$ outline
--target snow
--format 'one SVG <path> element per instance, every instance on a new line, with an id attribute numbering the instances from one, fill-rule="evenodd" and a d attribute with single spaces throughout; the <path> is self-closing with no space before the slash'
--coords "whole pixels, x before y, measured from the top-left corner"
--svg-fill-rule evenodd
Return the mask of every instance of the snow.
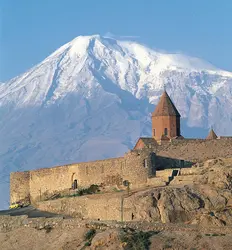
<path id="1" fill-rule="evenodd" d="M 188 127 L 198 127 L 204 130 L 213 125 L 218 134 L 231 134 L 232 118 L 232 103 L 231 99 L 232 87 L 232 73 L 221 70 L 200 59 L 178 54 L 162 53 L 132 41 L 121 41 L 95 35 L 77 37 L 57 50 L 43 61 L 25 73 L 5 83 L 0 84 L 0 146 L 0 189 L 7 190 L 10 171 L 25 170 L 87 160 L 99 159 L 122 155 L 126 151 L 131 148 L 139 136 L 150 136 L 150 115 L 161 94 L 165 85 L 168 92 L 175 103 L 183 118 L 184 134 Z M 0 193 L 0 208 L 6 205 L 6 193 Z"/>
<path id="2" fill-rule="evenodd" d="M 134 42 L 126 41 L 117 41 L 113 39 L 101 37 L 98 34 L 93 36 L 81 36 L 76 38 L 59 49 L 41 63 L 19 77 L 1 85 L 0 88 L 1 92 L 0 97 L 1 102 L 4 106 L 7 99 L 11 102 L 15 103 L 18 107 L 22 107 L 54 103 L 55 101 L 69 93 L 78 92 L 85 86 L 86 90 L 84 95 L 91 96 L 90 92 L 86 89 L 94 89 L 92 82 L 97 74 L 108 79 L 121 88 L 133 94 L 138 98 L 144 98 L 146 93 L 142 94 L 144 88 L 148 88 L 152 91 L 159 91 L 166 83 L 163 76 L 166 72 L 174 71 L 187 75 L 193 72 L 203 72 L 210 75 L 218 75 L 227 78 L 232 78 L 232 73 L 223 71 L 199 59 L 179 54 L 166 54 L 154 51 L 144 46 Z M 148 96 L 151 103 L 155 96 Z M 213 91 L 218 87 L 212 86 L 209 88 Z M 1 99 L 4 99 L 3 104 Z"/>

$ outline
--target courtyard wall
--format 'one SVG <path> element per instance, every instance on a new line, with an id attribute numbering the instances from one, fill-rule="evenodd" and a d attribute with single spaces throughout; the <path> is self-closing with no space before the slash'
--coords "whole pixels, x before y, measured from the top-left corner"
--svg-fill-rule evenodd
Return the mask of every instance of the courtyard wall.
<path id="1" fill-rule="evenodd" d="M 68 192 L 72 187 L 74 180 L 76 180 L 79 187 L 84 188 L 88 187 L 92 184 L 107 186 L 121 186 L 124 180 L 128 180 L 132 189 L 140 186 L 147 182 L 147 177 L 153 174 L 154 166 L 152 166 L 151 153 L 149 150 L 135 150 L 127 153 L 122 157 L 96 161 L 78 163 L 62 166 L 33 170 L 25 173 L 18 172 L 12 173 L 11 180 L 11 201 L 13 202 L 18 201 L 18 197 L 23 198 L 29 195 L 31 202 L 41 201 L 42 200 L 52 196 L 54 194 L 62 192 L 66 190 Z"/>
<path id="2" fill-rule="evenodd" d="M 191 162 L 201 162 L 206 160 L 220 157 L 224 158 L 228 158 L 232 156 L 232 136 L 227 138 L 215 139 L 211 140 L 199 139 L 172 139 L 171 142 L 162 144 L 157 146 L 153 151 L 159 156 L 160 156 L 172 159 L 180 159 Z"/>

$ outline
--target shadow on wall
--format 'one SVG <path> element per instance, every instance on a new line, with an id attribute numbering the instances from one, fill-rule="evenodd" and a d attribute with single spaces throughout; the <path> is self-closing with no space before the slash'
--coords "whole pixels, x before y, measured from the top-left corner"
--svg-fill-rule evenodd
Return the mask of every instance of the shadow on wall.
<path id="1" fill-rule="evenodd" d="M 190 167 L 195 164 L 195 162 L 187 161 L 180 159 L 166 157 L 160 156 L 157 155 L 155 164 L 156 166 L 156 170 L 161 170 L 173 168 L 186 168 Z"/>

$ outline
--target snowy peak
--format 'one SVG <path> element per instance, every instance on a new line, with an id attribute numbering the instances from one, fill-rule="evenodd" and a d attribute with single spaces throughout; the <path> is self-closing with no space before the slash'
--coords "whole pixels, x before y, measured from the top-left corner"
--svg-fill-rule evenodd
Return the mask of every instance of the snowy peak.
<path id="1" fill-rule="evenodd" d="M 77 93 L 82 95 L 87 98 L 107 92 L 116 95 L 113 90 L 116 87 L 129 92 L 138 99 L 147 98 L 152 103 L 156 103 L 164 85 L 168 86 L 171 90 L 176 87 L 177 82 L 183 81 L 184 89 L 186 85 L 194 91 L 211 93 L 215 93 L 224 85 L 228 78 L 232 78 L 232 73 L 223 71 L 200 59 L 179 54 L 170 54 L 160 53 L 135 42 L 127 41 L 121 41 L 96 35 L 91 36 L 80 36 L 74 39 L 57 50 L 42 62 L 24 74 L 0 86 L 0 105 L 10 104 L 17 107 L 48 105 L 53 103 L 63 98 L 68 94 L 73 93 Z M 189 82 L 185 79 L 195 78 Z"/>

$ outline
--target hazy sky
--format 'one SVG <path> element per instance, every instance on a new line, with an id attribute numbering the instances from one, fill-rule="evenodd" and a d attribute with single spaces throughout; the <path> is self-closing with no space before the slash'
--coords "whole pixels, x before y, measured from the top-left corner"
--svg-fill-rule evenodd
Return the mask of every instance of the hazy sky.
<path id="1" fill-rule="evenodd" d="M 0 5 L 1 9 L 0 14 L 1 21 L 0 40 L 0 81 L 5 81 L 20 74 L 41 61 L 47 56 L 62 45 L 77 36 L 82 35 L 98 34 L 103 35 L 111 33 L 118 37 L 123 36 L 132 36 L 134 40 L 146 44 L 150 47 L 172 52 L 182 52 L 189 55 L 200 57 L 223 69 L 232 71 L 232 0 L 112 0 L 0 0 Z"/>

